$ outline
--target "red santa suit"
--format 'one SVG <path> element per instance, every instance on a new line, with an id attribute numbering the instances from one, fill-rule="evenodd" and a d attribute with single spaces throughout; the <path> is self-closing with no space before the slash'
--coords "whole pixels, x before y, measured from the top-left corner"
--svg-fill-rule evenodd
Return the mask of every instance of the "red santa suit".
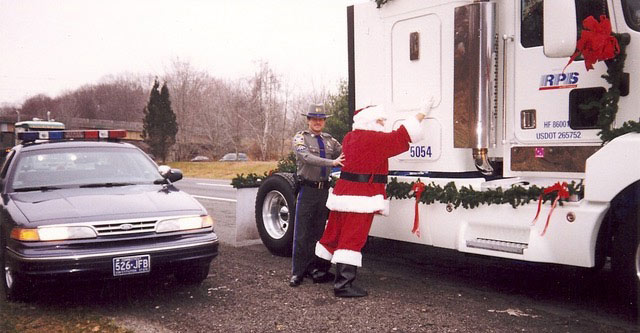
<path id="1" fill-rule="evenodd" d="M 424 134 L 419 121 L 411 115 L 397 130 L 389 131 L 375 121 L 386 118 L 381 105 L 360 110 L 354 117 L 353 130 L 346 135 L 342 143 L 345 160 L 341 175 L 328 199 L 326 205 L 331 210 L 326 228 L 323 236 L 316 245 L 316 255 L 332 262 L 360 267 L 362 258 L 361 250 L 366 241 L 375 213 L 388 215 L 389 201 L 386 197 L 386 176 L 388 172 L 388 158 L 409 150 L 409 143 L 421 140 Z"/>

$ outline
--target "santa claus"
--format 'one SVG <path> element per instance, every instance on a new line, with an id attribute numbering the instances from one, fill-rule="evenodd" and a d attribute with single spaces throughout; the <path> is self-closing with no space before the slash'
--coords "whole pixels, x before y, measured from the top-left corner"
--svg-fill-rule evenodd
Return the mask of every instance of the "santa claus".
<path id="1" fill-rule="evenodd" d="M 388 169 L 388 158 L 407 151 L 410 143 L 420 141 L 424 135 L 424 128 L 421 124 L 431 106 L 431 102 L 422 111 L 404 121 L 397 130 L 392 131 L 385 128 L 386 117 L 382 106 L 370 106 L 356 111 L 353 120 L 353 130 L 346 135 L 342 143 L 345 160 L 340 177 L 327 201 L 327 207 L 331 210 L 326 228 L 322 237 L 316 245 L 316 255 L 336 264 L 336 275 L 334 285 L 334 295 L 340 297 L 360 297 L 368 295 L 366 291 L 354 285 L 357 267 L 361 267 L 362 258 L 361 250 L 365 243 L 375 214 L 388 215 L 389 203 L 386 197 L 386 188 Z"/>

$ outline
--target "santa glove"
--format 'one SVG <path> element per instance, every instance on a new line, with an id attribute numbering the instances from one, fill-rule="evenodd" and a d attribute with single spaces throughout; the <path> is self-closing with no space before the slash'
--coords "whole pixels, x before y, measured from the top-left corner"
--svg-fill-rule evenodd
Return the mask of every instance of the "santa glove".
<path id="1" fill-rule="evenodd" d="M 426 119 L 430 113 L 435 102 L 435 98 L 433 96 L 429 96 L 429 98 L 425 100 L 421 103 L 421 108 L 419 112 L 418 113 L 423 115 Z"/>

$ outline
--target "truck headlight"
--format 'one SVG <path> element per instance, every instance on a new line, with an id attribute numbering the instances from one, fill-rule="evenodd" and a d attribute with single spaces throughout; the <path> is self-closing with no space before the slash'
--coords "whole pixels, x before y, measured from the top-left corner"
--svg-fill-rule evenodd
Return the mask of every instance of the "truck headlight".
<path id="1" fill-rule="evenodd" d="M 97 236 L 96 232 L 91 228 L 86 226 L 44 226 L 46 227 L 32 228 L 13 228 L 11 232 L 11 238 L 21 241 L 51 241 L 77 239 L 96 238 Z"/>
<path id="2" fill-rule="evenodd" d="M 208 228 L 213 226 L 213 219 L 208 215 L 204 215 L 202 216 L 182 217 L 178 218 L 162 220 L 157 223 L 156 228 L 156 232 L 158 233 L 189 230 L 195 229 Z"/>

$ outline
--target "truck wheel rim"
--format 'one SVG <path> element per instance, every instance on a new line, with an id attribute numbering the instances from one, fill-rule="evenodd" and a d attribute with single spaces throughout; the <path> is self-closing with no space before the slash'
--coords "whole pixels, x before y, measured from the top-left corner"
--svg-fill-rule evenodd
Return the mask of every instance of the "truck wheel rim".
<path id="1" fill-rule="evenodd" d="M 284 236 L 288 228 L 290 219 L 289 208 L 283 194 L 274 190 L 269 192 L 265 197 L 263 204 L 262 216 L 265 229 L 272 239 L 279 239 Z"/>

